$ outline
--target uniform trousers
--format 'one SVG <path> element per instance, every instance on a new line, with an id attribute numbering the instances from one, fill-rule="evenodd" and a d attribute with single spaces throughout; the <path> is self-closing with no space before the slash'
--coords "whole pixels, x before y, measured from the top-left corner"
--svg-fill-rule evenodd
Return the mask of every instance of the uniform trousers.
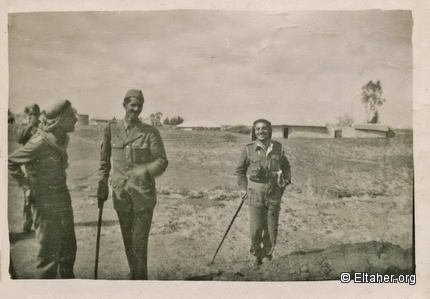
<path id="1" fill-rule="evenodd" d="M 23 231 L 25 232 L 29 232 L 31 229 L 33 225 L 33 221 L 31 205 L 30 198 L 27 197 L 24 190 L 23 191 L 24 201 L 23 214 L 24 218 L 23 227 Z M 21 166 L 21 168 L 27 177 L 27 172 L 25 166 Z"/>
<path id="2" fill-rule="evenodd" d="M 258 183 L 249 181 L 248 186 L 248 198 L 250 222 L 250 227 L 251 245 L 250 252 L 260 259 L 272 254 L 276 243 L 278 228 L 280 207 L 282 194 L 281 189 L 277 186 L 270 186 L 267 184 Z"/>
<path id="3" fill-rule="evenodd" d="M 59 206 L 45 205 L 47 206 L 33 204 L 33 219 L 36 232 L 36 237 L 39 243 L 39 248 L 37 256 L 36 274 L 36 278 L 41 279 L 53 279 L 57 278 L 64 279 L 68 279 L 75 278 L 73 269 L 76 258 L 77 245 L 74 226 L 73 211 L 70 204 Z"/>
<path id="4" fill-rule="evenodd" d="M 130 280 L 148 280 L 148 274 L 147 264 L 148 254 L 148 239 L 152 221 L 153 209 L 146 209 L 141 211 L 128 211 L 130 212 L 117 211 L 118 217 L 120 224 L 124 245 L 128 262 L 130 269 Z"/>
<path id="5" fill-rule="evenodd" d="M 28 202 L 28 200 L 24 194 L 24 198 L 23 217 L 24 215 L 23 230 L 24 232 L 28 232 L 32 230 L 31 229 L 33 225 L 33 220 L 32 216 L 31 203 Z"/>

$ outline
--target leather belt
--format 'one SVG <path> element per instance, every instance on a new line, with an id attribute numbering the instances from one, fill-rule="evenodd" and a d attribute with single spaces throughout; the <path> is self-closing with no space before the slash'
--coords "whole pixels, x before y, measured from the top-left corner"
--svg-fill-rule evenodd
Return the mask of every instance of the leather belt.
<path id="1" fill-rule="evenodd" d="M 254 178 L 249 178 L 249 180 L 256 183 L 266 184 L 270 181 L 268 180 L 261 180 Z"/>

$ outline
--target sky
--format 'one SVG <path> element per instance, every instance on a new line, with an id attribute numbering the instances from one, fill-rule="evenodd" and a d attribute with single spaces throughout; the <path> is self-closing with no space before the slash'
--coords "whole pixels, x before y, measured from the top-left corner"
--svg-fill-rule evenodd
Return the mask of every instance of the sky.
<path id="1" fill-rule="evenodd" d="M 412 127 L 412 86 L 413 80 L 412 39 L 413 21 L 411 12 L 406 10 L 322 11 L 289 11 L 274 13 L 253 11 L 170 10 L 166 11 L 102 12 L 42 12 L 9 14 L 9 106 L 13 113 L 21 113 L 26 105 L 36 102 L 43 108 L 56 99 L 69 99 L 80 114 L 89 114 L 90 118 L 123 118 L 122 99 L 129 88 L 141 89 L 146 98 L 142 117 L 161 111 L 164 117 L 182 116 L 185 120 L 208 120 L 222 125 L 233 124 L 251 124 L 255 119 L 264 117 L 276 124 L 298 123 L 303 120 L 335 124 L 340 117 L 349 114 L 358 123 L 365 122 L 365 108 L 361 101 L 361 88 L 369 81 L 380 81 L 386 101 L 379 109 L 380 122 L 394 127 Z"/>

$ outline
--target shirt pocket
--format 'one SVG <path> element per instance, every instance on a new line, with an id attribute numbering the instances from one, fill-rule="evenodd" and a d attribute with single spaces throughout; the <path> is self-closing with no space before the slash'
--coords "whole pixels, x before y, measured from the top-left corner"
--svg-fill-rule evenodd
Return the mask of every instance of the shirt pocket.
<path id="1" fill-rule="evenodd" d="M 114 140 L 112 143 L 112 159 L 115 160 L 122 160 L 123 156 L 124 144 L 124 142 L 119 140 Z"/>
<path id="2" fill-rule="evenodd" d="M 259 157 L 257 156 L 250 156 L 249 159 L 249 163 L 248 170 L 251 175 L 256 175 L 256 173 L 260 167 L 261 163 Z"/>
<path id="3" fill-rule="evenodd" d="M 148 147 L 133 146 L 132 149 L 133 153 L 132 154 L 133 162 L 136 163 L 145 163 L 150 162 L 150 151 Z"/>
<path id="4" fill-rule="evenodd" d="M 271 170 L 276 172 L 279 171 L 280 168 L 279 163 L 279 156 L 277 155 L 272 155 L 271 158 Z"/>

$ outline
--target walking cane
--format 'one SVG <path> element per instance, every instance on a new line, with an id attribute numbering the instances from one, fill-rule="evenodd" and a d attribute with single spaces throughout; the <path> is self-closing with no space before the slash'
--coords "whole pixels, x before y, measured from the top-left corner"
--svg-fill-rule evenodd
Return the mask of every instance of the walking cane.
<path id="1" fill-rule="evenodd" d="M 102 219 L 103 207 L 104 203 L 103 200 L 100 204 L 99 210 L 98 225 L 97 232 L 96 251 L 95 263 L 94 274 L 94 279 L 97 280 L 98 265 L 99 255 L 100 239 L 101 231 Z"/>
<path id="2" fill-rule="evenodd" d="M 242 197 L 242 198 L 241 202 L 230 224 L 225 233 L 221 242 L 218 247 L 212 260 L 209 264 L 209 265 L 213 264 L 214 261 L 216 256 L 226 237 L 232 225 L 240 210 L 247 197 L 247 196 L 246 192 Z"/>

